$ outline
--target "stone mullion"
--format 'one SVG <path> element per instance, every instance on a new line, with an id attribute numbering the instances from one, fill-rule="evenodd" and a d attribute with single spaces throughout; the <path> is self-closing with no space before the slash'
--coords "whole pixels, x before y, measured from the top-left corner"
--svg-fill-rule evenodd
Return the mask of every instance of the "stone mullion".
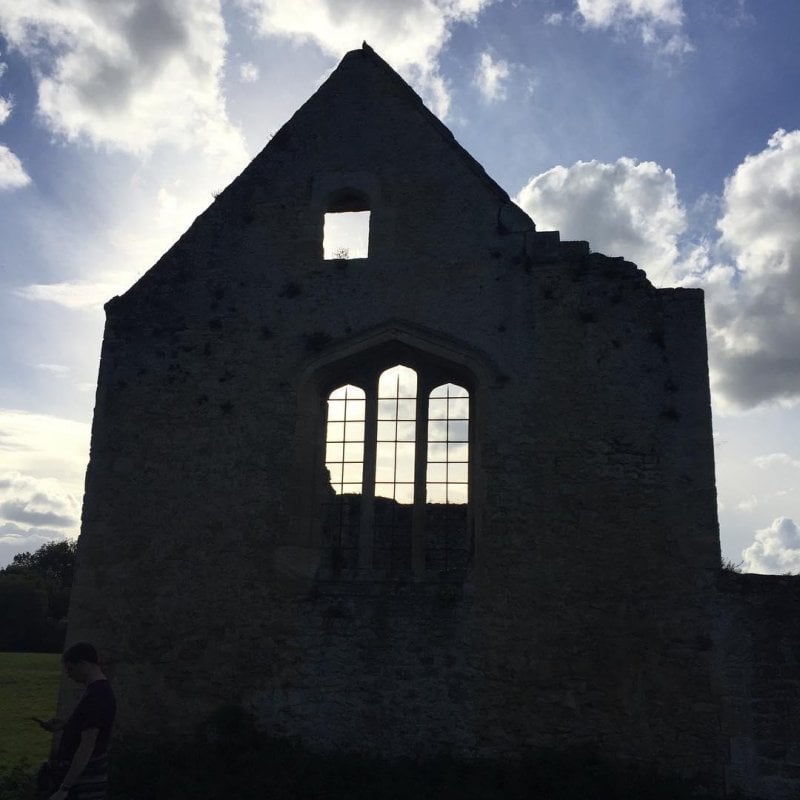
<path id="1" fill-rule="evenodd" d="M 377 439 L 378 381 L 376 376 L 368 384 L 365 390 L 364 464 L 359 545 L 359 568 L 363 570 L 371 570 L 373 565 L 374 531 L 374 509 Z"/>
<path id="2" fill-rule="evenodd" d="M 414 574 L 421 575 L 425 572 L 426 549 L 425 526 L 427 464 L 427 446 L 428 400 L 430 388 L 420 373 L 418 380 L 416 403 L 415 448 L 414 491 L 414 504 L 412 516 L 411 555 L 411 563 Z"/>

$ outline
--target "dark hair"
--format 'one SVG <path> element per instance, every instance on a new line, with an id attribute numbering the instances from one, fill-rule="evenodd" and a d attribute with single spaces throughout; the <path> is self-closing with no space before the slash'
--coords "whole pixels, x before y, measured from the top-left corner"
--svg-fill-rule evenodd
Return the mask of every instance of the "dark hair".
<path id="1" fill-rule="evenodd" d="M 78 642 L 69 647 L 62 655 L 62 662 L 67 663 L 76 663 L 82 661 L 98 664 L 98 656 L 96 648 L 92 644 L 85 642 Z"/>

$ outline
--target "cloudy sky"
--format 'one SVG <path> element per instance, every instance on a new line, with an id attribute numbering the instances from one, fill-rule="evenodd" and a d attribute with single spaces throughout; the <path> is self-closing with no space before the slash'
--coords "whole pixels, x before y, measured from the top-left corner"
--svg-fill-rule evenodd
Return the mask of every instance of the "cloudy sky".
<path id="1" fill-rule="evenodd" d="M 0 567 L 17 552 L 77 532 L 103 321 L 102 304 L 141 275 L 324 80 L 343 53 L 366 40 L 408 80 L 463 144 L 533 217 L 539 230 L 559 229 L 564 239 L 588 239 L 594 250 L 635 260 L 656 286 L 689 285 L 706 289 L 723 556 L 757 572 L 800 571 L 800 47 L 800 3 L 792 0 L 28 0 L 0 0 L 0 406 Z"/>

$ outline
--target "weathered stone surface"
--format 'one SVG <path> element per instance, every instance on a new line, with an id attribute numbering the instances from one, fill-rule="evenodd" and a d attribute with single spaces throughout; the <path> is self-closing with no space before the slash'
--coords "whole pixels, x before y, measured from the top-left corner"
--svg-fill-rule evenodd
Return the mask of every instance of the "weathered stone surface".
<path id="1" fill-rule="evenodd" d="M 795 800 L 800 789 L 800 576 L 770 576 L 723 573 L 720 577 L 715 629 L 716 648 L 723 702 L 721 715 L 723 734 L 730 742 L 730 752 L 726 767 L 727 784 L 758 796 L 786 800 Z"/>
<path id="2" fill-rule="evenodd" d="M 720 646 L 720 615 L 740 614 L 726 593 L 716 603 L 719 554 L 703 300 L 699 289 L 655 289 L 632 263 L 590 252 L 586 242 L 560 242 L 558 232 L 540 232 L 380 59 L 367 48 L 352 53 L 242 174 L 138 283 L 108 305 L 69 637 L 92 639 L 106 655 L 120 698 L 119 729 L 185 734 L 208 710 L 225 703 L 244 703 L 270 732 L 300 737 L 314 747 L 402 754 L 520 755 L 538 747 L 596 746 L 602 753 L 700 777 L 712 791 L 722 789 L 730 741 L 730 781 L 748 776 L 752 763 L 788 786 L 798 755 L 771 727 L 780 677 L 763 671 L 783 662 L 754 661 L 731 640 Z M 322 537 L 322 505 L 330 490 L 324 475 L 325 401 L 332 388 L 398 362 L 449 375 L 470 390 L 470 564 L 456 574 L 371 570 L 369 561 L 338 573 Z M 361 260 L 322 260 L 322 214 L 345 191 L 371 209 L 369 257 Z M 763 680 L 765 731 L 755 731 L 756 707 L 737 685 Z M 719 729 L 722 697 L 733 728 Z"/>

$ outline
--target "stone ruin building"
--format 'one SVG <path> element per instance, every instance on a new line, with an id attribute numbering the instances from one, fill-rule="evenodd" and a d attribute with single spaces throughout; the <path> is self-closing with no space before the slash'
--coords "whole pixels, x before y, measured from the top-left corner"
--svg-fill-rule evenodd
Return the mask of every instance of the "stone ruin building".
<path id="1" fill-rule="evenodd" d="M 397 755 L 518 756 L 540 748 L 596 747 L 601 754 L 691 776 L 718 794 L 739 788 L 772 799 L 800 795 L 800 591 L 794 579 L 721 572 L 703 298 L 700 289 L 656 289 L 634 264 L 538 230 L 395 72 L 366 45 L 346 55 L 333 74 L 150 271 L 123 295 L 108 302 L 69 637 L 97 642 L 119 694 L 119 730 L 181 735 L 219 705 L 241 703 L 274 735 L 296 737 L 312 748 Z M 325 229 L 364 222 L 363 250 L 324 252 Z"/>

